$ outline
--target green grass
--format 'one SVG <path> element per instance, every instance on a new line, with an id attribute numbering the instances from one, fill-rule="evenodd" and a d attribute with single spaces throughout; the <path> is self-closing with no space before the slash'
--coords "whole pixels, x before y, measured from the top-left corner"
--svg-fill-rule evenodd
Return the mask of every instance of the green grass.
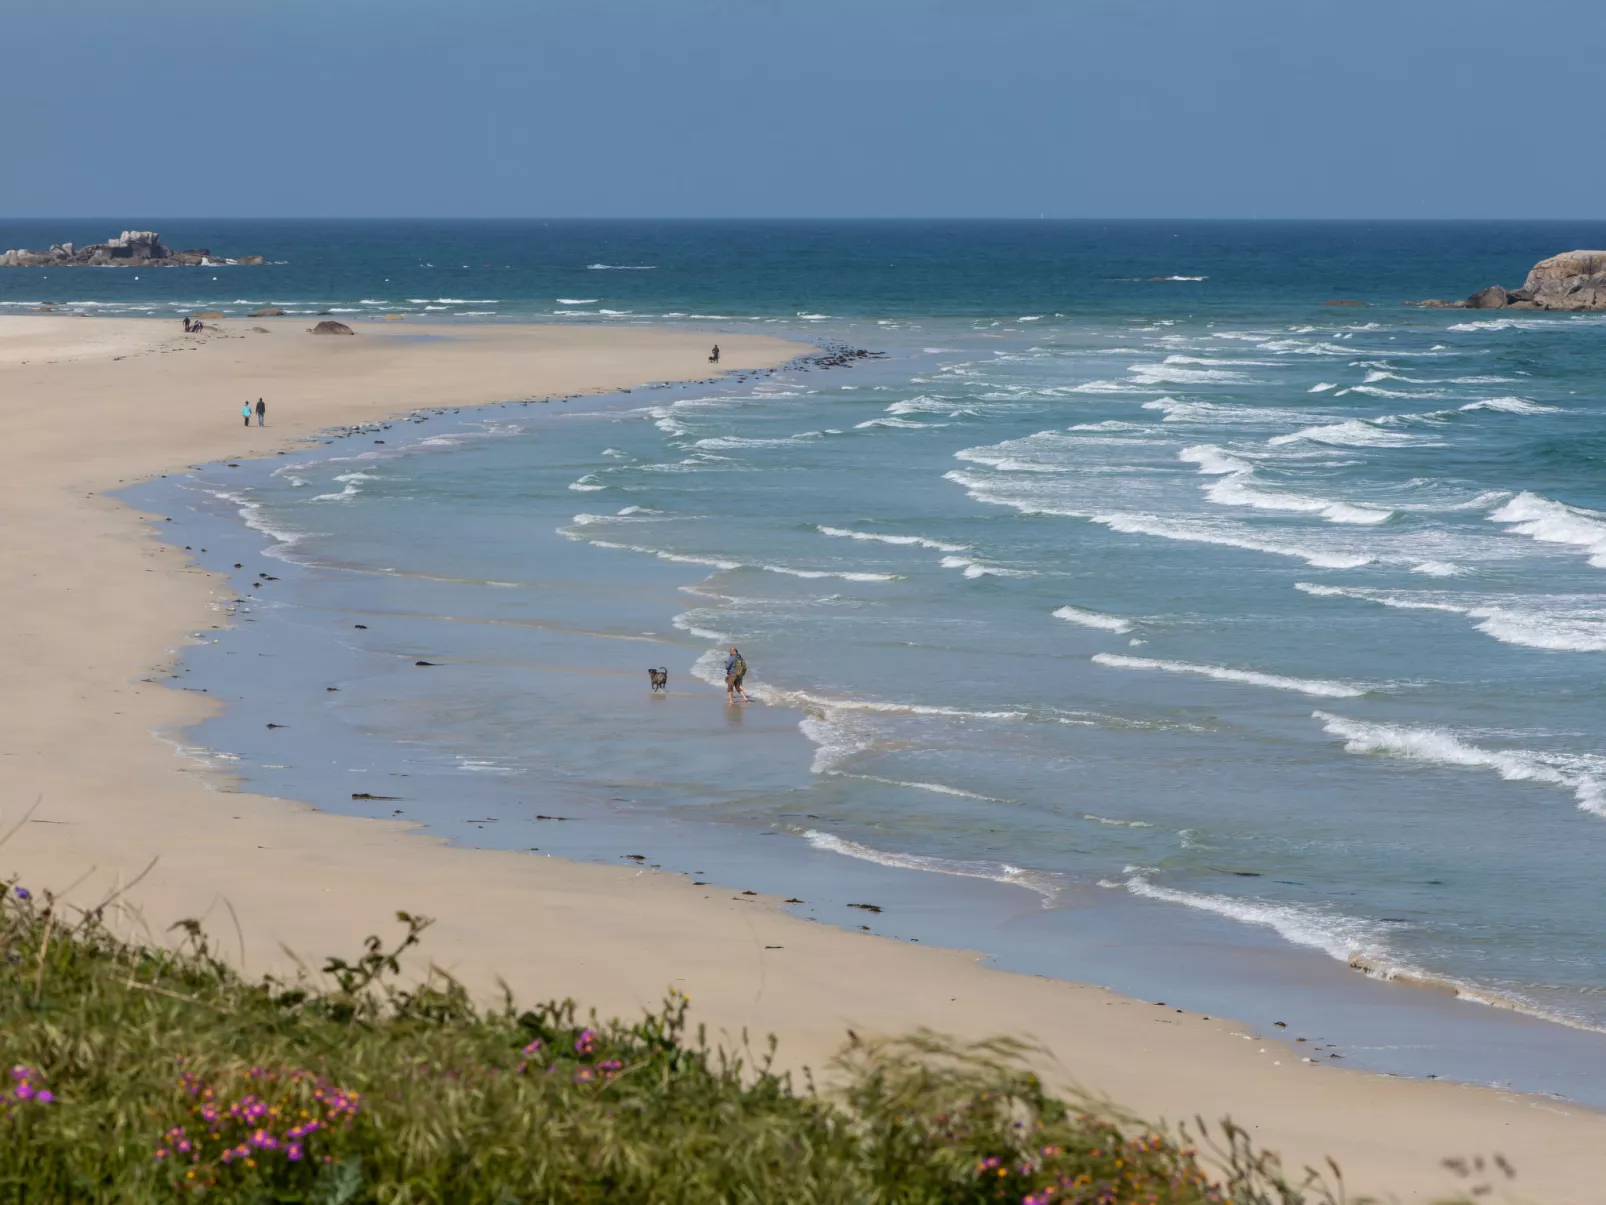
<path id="1" fill-rule="evenodd" d="M 1222 1178 L 1213 1184 L 1184 1135 L 1160 1134 L 1114 1111 L 1054 1096 L 1026 1066 L 1034 1051 L 1004 1038 L 965 1046 L 926 1032 L 893 1041 L 850 1041 L 832 1070 L 830 1092 L 772 1071 L 774 1040 L 758 1054 L 712 1048 L 688 1022 L 688 1000 L 671 992 L 660 1010 L 632 1021 L 582 1017 L 573 1001 L 483 1008 L 438 970 L 421 986 L 405 983 L 398 963 L 429 922 L 400 914 L 406 932 L 390 950 L 374 937 L 353 963 L 331 957 L 320 977 L 249 983 L 213 954 L 195 922 L 177 925 L 175 950 L 114 939 L 100 919 L 6 887 L 0 913 L 0 1203 L 284 1202 L 493 1205 L 529 1202 L 806 1203 L 1045 1202 L 1110 1205 L 1287 1205 L 1335 1198 L 1307 1177 L 1294 1184 L 1230 1124 L 1212 1135 Z"/>

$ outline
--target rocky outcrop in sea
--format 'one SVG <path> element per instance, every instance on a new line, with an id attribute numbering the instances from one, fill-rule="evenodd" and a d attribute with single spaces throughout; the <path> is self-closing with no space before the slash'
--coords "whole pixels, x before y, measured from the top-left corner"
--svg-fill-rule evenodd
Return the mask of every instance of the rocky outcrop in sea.
<path id="1" fill-rule="evenodd" d="M 1505 309 L 1579 311 L 1606 310 L 1606 250 L 1575 250 L 1547 258 L 1535 265 L 1520 288 L 1511 291 L 1495 284 L 1480 290 L 1461 302 L 1451 302 L 1438 299 L 1412 303 L 1431 308 Z"/>
<path id="2" fill-rule="evenodd" d="M 125 230 L 117 237 L 100 244 L 77 246 L 71 242 L 54 244 L 47 251 L 7 250 L 0 254 L 0 267 L 36 267 L 96 266 L 121 267 L 260 265 L 265 261 L 259 254 L 233 258 L 217 256 L 207 249 L 174 250 L 162 244 L 157 232 Z"/>

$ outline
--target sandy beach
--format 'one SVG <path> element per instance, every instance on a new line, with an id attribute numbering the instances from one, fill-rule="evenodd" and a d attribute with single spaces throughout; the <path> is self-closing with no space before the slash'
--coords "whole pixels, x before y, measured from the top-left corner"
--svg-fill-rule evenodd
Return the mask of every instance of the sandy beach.
<path id="1" fill-rule="evenodd" d="M 1353 1192 L 1425 1202 L 1466 1187 L 1440 1165 L 1445 1157 L 1503 1154 L 1520 1174 L 1490 1199 L 1580 1204 L 1598 1197 L 1606 1116 L 1563 1102 L 1441 1082 L 1407 1081 L 1308 1063 L 1297 1048 L 1219 1018 L 1209 1019 L 1082 985 L 987 970 L 974 955 L 842 931 L 787 916 L 772 901 L 653 872 L 451 847 L 400 824 L 328 815 L 299 803 L 231 791 L 160 738 L 206 715 L 207 701 L 162 684 L 187 641 L 226 622 L 229 583 L 196 568 L 151 533 L 163 517 L 137 515 L 107 491 L 206 461 L 270 455 L 325 427 L 370 421 L 415 409 L 582 395 L 707 376 L 708 334 L 641 327 L 361 324 L 355 338 L 309 337 L 304 319 L 231 320 L 196 338 L 155 321 L 32 316 L 0 318 L 0 422 L 9 450 L 0 545 L 0 598 L 6 614 L 1 832 L 31 814 L 0 851 L 0 875 L 90 901 L 152 867 L 130 896 L 148 932 L 159 937 L 179 917 L 198 916 L 251 975 L 356 950 L 365 934 L 390 931 L 399 907 L 438 918 L 425 951 L 476 991 L 491 992 L 500 976 L 521 998 L 572 996 L 605 1012 L 632 1013 L 679 986 L 713 1033 L 780 1036 L 783 1064 L 822 1066 L 850 1026 L 862 1033 L 928 1027 L 969 1037 L 1009 1032 L 1042 1042 L 1066 1078 L 1152 1119 L 1233 1118 L 1295 1166 L 1333 1156 Z M 776 366 L 810 349 L 775 337 L 718 335 L 725 370 Z M 241 429 L 239 407 L 264 395 L 269 427 Z"/>

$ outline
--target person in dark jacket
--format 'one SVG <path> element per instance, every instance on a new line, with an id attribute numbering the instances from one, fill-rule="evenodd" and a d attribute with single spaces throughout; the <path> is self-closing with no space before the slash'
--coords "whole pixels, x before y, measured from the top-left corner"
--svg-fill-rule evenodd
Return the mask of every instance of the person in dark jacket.
<path id="1" fill-rule="evenodd" d="M 734 703 L 739 695 L 743 702 L 750 701 L 743 688 L 743 683 L 747 670 L 747 664 L 736 646 L 731 646 L 725 665 L 725 674 L 728 702 Z"/>

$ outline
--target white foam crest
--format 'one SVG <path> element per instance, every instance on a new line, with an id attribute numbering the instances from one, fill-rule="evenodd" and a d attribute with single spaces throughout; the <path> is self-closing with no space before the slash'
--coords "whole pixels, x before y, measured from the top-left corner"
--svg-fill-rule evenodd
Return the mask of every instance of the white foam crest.
<path id="1" fill-rule="evenodd" d="M 704 565 L 726 571 L 742 568 L 742 563 L 723 559 L 674 553 L 646 547 L 586 538 L 577 534 L 570 537 L 584 540 L 597 547 L 636 552 L 672 562 Z"/>
<path id="2" fill-rule="evenodd" d="M 1256 407 L 1216 403 L 1206 401 L 1188 402 L 1167 396 L 1143 403 L 1141 408 L 1165 411 L 1164 422 L 1185 422 L 1218 425 L 1260 425 L 1285 422 L 1308 422 L 1311 416 L 1307 411 Z"/>
<path id="3" fill-rule="evenodd" d="M 908 535 L 898 535 L 850 530 L 823 525 L 819 525 L 816 530 L 829 537 L 844 538 L 902 546 L 916 546 L 942 552 L 959 553 L 970 551 L 967 546 L 949 543 L 920 536 Z"/>
<path id="4" fill-rule="evenodd" d="M 607 486 L 597 481 L 595 474 L 587 474 L 568 485 L 568 489 L 578 492 L 592 492 L 606 490 Z"/>
<path id="5" fill-rule="evenodd" d="M 768 564 L 755 566 L 767 572 L 806 579 L 835 579 L 859 582 L 889 582 L 903 579 L 903 575 L 888 573 L 849 571 L 806 570 Z"/>
<path id="6" fill-rule="evenodd" d="M 1390 510 L 1267 489 L 1254 480 L 1254 466 L 1214 445 L 1197 445 L 1180 450 L 1178 455 L 1180 460 L 1198 464 L 1202 473 L 1221 478 L 1204 487 L 1207 497 L 1218 504 L 1319 514 L 1330 522 L 1365 525 L 1374 525 L 1388 520 L 1393 514 Z"/>
<path id="7" fill-rule="evenodd" d="M 1275 436 L 1267 441 L 1269 446 L 1281 446 L 1300 441 L 1321 443 L 1330 445 L 1362 447 L 1391 447 L 1434 446 L 1434 442 L 1407 433 L 1383 430 L 1369 420 L 1350 419 L 1338 423 L 1308 427 L 1292 433 Z"/>
<path id="8" fill-rule="evenodd" d="M 1329 342 L 1310 342 L 1292 339 L 1274 339 L 1263 342 L 1259 345 L 1261 350 L 1274 352 L 1278 354 L 1296 354 L 1320 356 L 1342 356 L 1347 357 L 1354 354 L 1353 349 Z"/>
<path id="9" fill-rule="evenodd" d="M 1083 626 L 1118 633 L 1125 633 L 1131 631 L 1133 624 L 1129 621 L 1123 618 L 1066 605 L 1051 612 L 1053 617 Z"/>
<path id="10" fill-rule="evenodd" d="M 1511 329 L 1519 329 L 1528 324 L 1519 322 L 1512 318 L 1475 321 L 1450 325 L 1447 330 L 1460 332 L 1497 331 Z"/>
<path id="11" fill-rule="evenodd" d="M 893 402 L 885 407 L 885 413 L 897 416 L 915 414 L 931 414 L 948 418 L 969 417 L 977 417 L 979 412 L 974 409 L 963 407 L 953 400 L 918 394 L 916 397 Z"/>
<path id="12" fill-rule="evenodd" d="M 1485 399 L 1462 405 L 1459 409 L 1463 411 L 1481 411 L 1486 410 L 1525 415 L 1562 412 L 1562 408 L 1538 403 L 1517 396 L 1508 396 Z"/>
<path id="13" fill-rule="evenodd" d="M 697 440 L 692 446 L 699 448 L 713 450 L 731 450 L 781 447 L 810 442 L 822 438 L 824 433 L 820 431 L 810 431 L 787 437 L 765 438 L 755 438 L 732 436 L 719 436 Z"/>
<path id="14" fill-rule="evenodd" d="M 1431 611 L 1458 614 L 1479 620 L 1474 628 L 1504 643 L 1554 651 L 1606 652 L 1606 609 L 1594 595 L 1575 600 L 1565 596 L 1550 596 L 1528 601 L 1525 609 L 1506 601 L 1496 602 L 1440 594 L 1390 591 L 1378 588 L 1339 587 L 1300 582 L 1294 588 L 1316 597 L 1346 597 L 1397 609 Z"/>
<path id="15" fill-rule="evenodd" d="M 854 429 L 859 430 L 879 428 L 906 429 L 935 429 L 951 425 L 946 423 L 924 423 L 897 417 L 885 417 L 865 421 L 855 424 Z"/>
<path id="16" fill-rule="evenodd" d="M 556 303 L 563 305 L 587 305 L 596 303 L 601 299 L 575 299 L 557 298 Z"/>
<path id="17" fill-rule="evenodd" d="M 834 776 L 850 778 L 898 787 L 925 791 L 932 793 L 995 803 L 1014 803 L 1014 800 L 976 793 L 938 783 L 908 780 L 901 780 L 871 775 L 854 773 L 837 770 L 825 771 Z"/>
<path id="18" fill-rule="evenodd" d="M 340 492 L 325 493 L 310 497 L 306 501 L 310 503 L 329 502 L 341 502 L 348 501 L 359 493 L 360 489 L 357 483 L 353 481 L 348 481 Z"/>
<path id="19" fill-rule="evenodd" d="M 963 486 L 971 498 L 985 503 L 1009 507 L 1026 514 L 1038 514 L 1084 519 L 1126 534 L 1142 534 L 1181 541 L 1232 547 L 1298 558 L 1316 567 L 1347 569 L 1374 563 L 1378 558 L 1368 553 L 1318 548 L 1296 543 L 1282 543 L 1262 538 L 1245 529 L 1198 520 L 1165 518 L 1157 515 L 1137 513 L 1097 513 L 1048 505 L 1033 499 L 1023 499 L 998 493 L 993 482 L 953 469 L 943 476 Z"/>
<path id="20" fill-rule="evenodd" d="M 1157 826 L 1150 822 L 1130 820 L 1124 820 L 1105 817 L 1094 814 L 1083 814 L 1082 819 L 1113 827 L 1144 828 L 1152 828 Z"/>
<path id="21" fill-rule="evenodd" d="M 699 626 L 697 620 L 709 613 L 705 611 L 691 611 L 676 616 L 671 620 L 672 626 L 696 638 L 722 644 L 734 638 L 724 633 Z"/>
<path id="22" fill-rule="evenodd" d="M 1310 388 L 1307 392 L 1312 393 L 1320 393 L 1329 391 L 1337 387 L 1337 382 L 1320 382 Z"/>
<path id="23" fill-rule="evenodd" d="M 1370 723 L 1319 711 L 1312 715 L 1323 722 L 1324 731 L 1344 740 L 1347 753 L 1371 754 L 1444 766 L 1493 770 L 1505 781 L 1533 781 L 1570 790 L 1582 810 L 1606 817 L 1606 757 L 1547 753 L 1528 750 L 1493 750 L 1469 743 L 1446 729 Z"/>
<path id="24" fill-rule="evenodd" d="M 573 515 L 570 521 L 577 527 L 583 527 L 604 524 L 633 523 L 647 522 L 656 517 L 662 517 L 662 512 L 650 511 L 645 508 L 631 507 L 612 515 L 583 512 Z"/>
<path id="25" fill-rule="evenodd" d="M 1355 385 L 1348 391 L 1369 396 L 1394 399 L 1438 399 L 1451 396 L 1443 391 L 1412 391 L 1392 390 L 1373 385 Z"/>
<path id="26" fill-rule="evenodd" d="M 814 848 L 890 867 L 990 880 L 1032 890 L 1050 901 L 1058 895 L 1059 887 L 1051 878 L 1004 863 L 952 860 L 882 851 L 817 830 L 807 830 L 803 836 Z"/>
<path id="27" fill-rule="evenodd" d="M 1250 378 L 1239 372 L 1217 369 L 1186 368 L 1168 361 L 1157 364 L 1138 364 L 1127 367 L 1135 384 L 1161 384 L 1248 383 Z"/>
<path id="28" fill-rule="evenodd" d="M 1091 516 L 1091 521 L 1126 534 L 1143 534 L 1181 541 L 1206 543 L 1299 558 L 1316 567 L 1341 569 L 1356 568 L 1376 561 L 1373 555 L 1320 549 L 1297 544 L 1283 544 L 1236 531 L 1226 531 L 1194 522 L 1168 519 L 1153 515 L 1117 513 Z"/>
<path id="29" fill-rule="evenodd" d="M 287 554 L 295 545 L 317 533 L 301 532 L 275 527 L 264 520 L 262 504 L 238 493 L 220 489 L 209 489 L 205 491 L 212 496 L 236 506 L 238 515 L 246 527 L 267 536 L 275 541 L 275 546 L 266 550 L 264 554 L 279 559 L 289 559 Z"/>
<path id="30" fill-rule="evenodd" d="M 1185 447 L 1178 454 L 1178 459 L 1198 465 L 1200 473 L 1216 475 L 1235 474 L 1253 471 L 1253 465 L 1217 446 L 1205 444 Z"/>
<path id="31" fill-rule="evenodd" d="M 1105 420 L 1100 422 L 1072 425 L 1066 429 L 1070 431 L 1099 432 L 1141 432 L 1150 431 L 1154 428 L 1140 424 L 1125 422 L 1117 420 Z"/>
<path id="32" fill-rule="evenodd" d="M 618 265 L 599 263 L 587 264 L 588 270 L 615 270 L 636 271 L 655 270 L 656 265 Z"/>
<path id="33" fill-rule="evenodd" d="M 830 712 L 859 712 L 888 715 L 902 715 L 961 720 L 1007 721 L 1025 719 L 1029 713 L 1018 710 L 982 710 L 958 708 L 942 705 L 828 697 L 801 690 L 789 690 L 759 687 L 766 690 L 777 705 Z"/>
<path id="34" fill-rule="evenodd" d="M 1071 393 L 1112 394 L 1147 393 L 1159 392 L 1159 390 L 1115 380 L 1099 379 L 1079 384 L 1064 391 Z"/>
<path id="35" fill-rule="evenodd" d="M 1090 658 L 1094 663 L 1115 668 L 1156 670 L 1201 676 L 1221 681 L 1252 685 L 1328 698 L 1354 698 L 1366 694 L 1371 688 L 1343 682 L 1303 679 L 1225 667 L 1100 653 Z"/>
<path id="36" fill-rule="evenodd" d="M 1037 576 L 1035 572 L 1007 568 L 969 557 L 956 555 L 949 555 L 942 558 L 940 563 L 943 568 L 962 570 L 963 576 L 970 580 L 986 576 L 1011 577 L 1024 577 Z"/>
<path id="37" fill-rule="evenodd" d="M 1106 881 L 1100 884 L 1124 889 L 1136 896 L 1178 904 L 1213 913 L 1242 923 L 1269 928 L 1289 943 L 1314 948 L 1346 963 L 1358 954 L 1374 960 L 1387 953 L 1371 923 L 1338 913 L 1301 905 L 1186 891 L 1156 885 L 1139 873 L 1119 883 Z"/>
<path id="38" fill-rule="evenodd" d="M 1275 362 L 1250 359 L 1227 359 L 1191 356 L 1179 354 L 1166 356 L 1164 363 L 1170 365 L 1198 365 L 1210 367 L 1223 366 L 1274 366 Z"/>
<path id="39" fill-rule="evenodd" d="M 1606 514 L 1558 502 L 1524 490 L 1487 516 L 1491 521 L 1511 525 L 1509 529 L 1543 543 L 1564 544 L 1580 548 L 1588 555 L 1590 565 L 1606 569 Z"/>

